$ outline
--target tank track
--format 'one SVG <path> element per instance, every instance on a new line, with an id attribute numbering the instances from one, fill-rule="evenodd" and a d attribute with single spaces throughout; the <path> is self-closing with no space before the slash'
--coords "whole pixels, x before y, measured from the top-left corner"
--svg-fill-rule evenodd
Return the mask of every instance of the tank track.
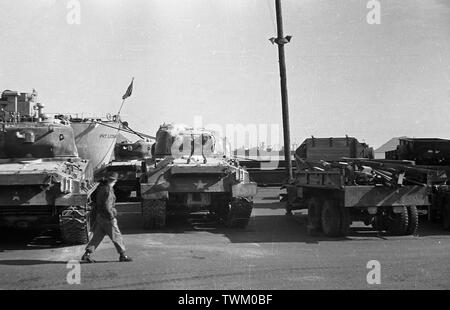
<path id="1" fill-rule="evenodd" d="M 142 201 L 142 211 L 144 222 L 144 229 L 159 229 L 165 227 L 166 223 L 166 201 L 159 199 L 146 199 Z"/>
<path id="2" fill-rule="evenodd" d="M 59 225 L 61 236 L 63 243 L 68 244 L 75 245 L 86 244 L 89 240 L 90 223 L 89 218 L 89 213 L 85 207 L 77 206 L 72 206 L 62 211 L 59 220 Z"/>
<path id="3" fill-rule="evenodd" d="M 248 200 L 244 198 L 233 198 L 230 203 L 229 207 L 229 211 L 225 222 L 226 226 L 232 228 L 244 228 L 248 225 L 251 215 L 253 207 L 253 202 Z"/>

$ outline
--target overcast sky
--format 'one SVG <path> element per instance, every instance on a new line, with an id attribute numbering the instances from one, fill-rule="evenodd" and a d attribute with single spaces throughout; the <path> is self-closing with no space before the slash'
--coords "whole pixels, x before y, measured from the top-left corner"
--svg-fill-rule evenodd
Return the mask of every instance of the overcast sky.
<path id="1" fill-rule="evenodd" d="M 81 25 L 67 24 L 67 0 L 17 0 L 0 2 L 0 89 L 30 91 L 34 88 L 39 92 L 39 100 L 47 105 L 47 112 L 99 114 L 116 113 L 132 76 L 136 78 L 133 95 L 127 100 L 122 113 L 132 128 L 151 134 L 164 122 L 179 122 L 192 124 L 195 116 L 201 115 L 205 124 L 281 124 L 281 111 L 277 48 L 267 40 L 275 34 L 274 0 L 81 0 Z M 381 25 L 370 25 L 366 22 L 367 0 L 282 0 L 286 34 L 294 37 L 286 49 L 292 140 L 297 143 L 312 135 L 320 137 L 351 135 L 376 147 L 395 136 L 435 137 L 450 138 L 450 0 L 381 0 Z"/>

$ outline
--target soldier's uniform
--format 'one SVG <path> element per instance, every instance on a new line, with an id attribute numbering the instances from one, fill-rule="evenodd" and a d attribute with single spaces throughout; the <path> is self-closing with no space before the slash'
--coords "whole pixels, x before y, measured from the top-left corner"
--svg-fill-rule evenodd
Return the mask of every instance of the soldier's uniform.
<path id="1" fill-rule="evenodd" d="M 100 244 L 106 235 L 111 239 L 116 249 L 120 256 L 119 261 L 132 261 L 129 257 L 124 254 L 126 250 L 120 230 L 118 226 L 116 217 L 118 212 L 115 208 L 116 197 L 113 188 L 105 182 L 97 191 L 94 211 L 95 221 L 93 229 L 93 236 L 92 238 L 86 247 L 86 252 L 81 259 L 90 262 L 95 262 L 90 256 Z M 117 174 L 111 174 L 108 179 L 113 180 L 117 180 Z"/>

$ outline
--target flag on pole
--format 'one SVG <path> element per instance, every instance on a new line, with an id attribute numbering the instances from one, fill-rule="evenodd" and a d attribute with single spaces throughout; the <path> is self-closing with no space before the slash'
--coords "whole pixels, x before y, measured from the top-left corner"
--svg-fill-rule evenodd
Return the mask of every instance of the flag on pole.
<path id="1" fill-rule="evenodd" d="M 133 78 L 130 84 L 122 98 L 124 100 L 130 96 L 131 96 L 133 88 L 133 86 L 134 78 Z"/>

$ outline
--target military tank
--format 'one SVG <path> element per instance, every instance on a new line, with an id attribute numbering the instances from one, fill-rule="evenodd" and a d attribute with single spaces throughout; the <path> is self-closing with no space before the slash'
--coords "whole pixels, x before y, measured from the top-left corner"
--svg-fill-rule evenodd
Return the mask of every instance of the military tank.
<path id="1" fill-rule="evenodd" d="M 89 240 L 89 226 L 90 196 L 97 186 L 88 176 L 93 174 L 89 171 L 89 161 L 79 157 L 75 141 L 74 132 L 69 123 L 60 119 L 51 118 L 42 112 L 43 105 L 36 102 L 37 93 L 20 93 L 12 91 L 4 91 L 1 96 L 0 131 L 0 226 L 24 228 L 58 226 L 63 242 L 70 244 L 83 244 Z"/>
<path id="2" fill-rule="evenodd" d="M 118 201 L 123 202 L 133 200 L 138 200 L 140 197 L 140 185 L 139 181 L 142 174 L 142 162 L 147 158 L 151 157 L 152 142 L 144 140 L 139 140 L 135 142 L 125 141 L 118 142 L 114 149 L 114 160 L 111 162 L 97 173 L 95 178 L 99 180 L 105 177 L 108 173 L 117 172 L 119 176 L 119 179 L 114 188 L 115 193 Z M 135 192 L 135 197 L 131 197 L 133 192 Z"/>
<path id="3" fill-rule="evenodd" d="M 245 228 L 249 221 L 253 206 L 253 199 L 257 191 L 256 183 L 250 182 L 248 172 L 240 166 L 236 160 L 232 159 L 225 139 L 219 139 L 215 133 L 208 130 L 173 124 L 162 124 L 156 134 L 156 141 L 152 149 L 152 157 L 145 161 L 145 171 L 141 178 L 141 203 L 145 229 L 157 229 L 166 226 L 166 215 L 174 213 L 181 213 L 186 214 L 197 211 L 204 210 L 208 211 L 230 227 L 239 228 Z"/>

